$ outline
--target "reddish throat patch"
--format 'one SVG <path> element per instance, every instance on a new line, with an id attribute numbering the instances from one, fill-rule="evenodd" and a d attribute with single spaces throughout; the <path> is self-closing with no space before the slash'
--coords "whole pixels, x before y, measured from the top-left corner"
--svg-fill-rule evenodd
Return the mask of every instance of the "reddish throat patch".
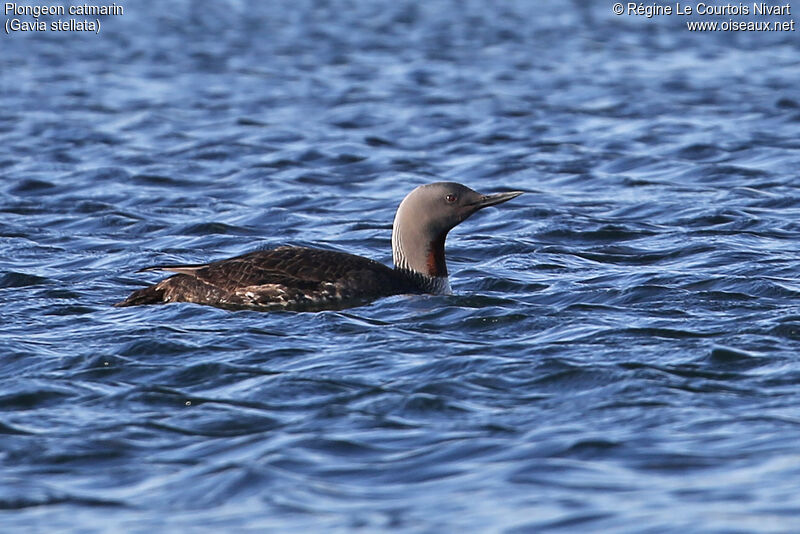
<path id="1" fill-rule="evenodd" d="M 444 246 L 446 234 L 442 234 L 429 243 L 427 260 L 426 264 L 428 272 L 427 271 L 428 276 L 437 277 L 444 277 L 448 275 L 445 259 L 444 250 Z"/>

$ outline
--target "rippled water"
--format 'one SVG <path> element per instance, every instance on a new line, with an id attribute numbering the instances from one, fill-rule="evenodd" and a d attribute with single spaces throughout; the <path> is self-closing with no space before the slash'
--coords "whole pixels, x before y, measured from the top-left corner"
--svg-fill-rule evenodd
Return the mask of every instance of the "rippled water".
<path id="1" fill-rule="evenodd" d="M 615 17 L 608 2 L 292 2 L 130 2 L 123 16 L 104 18 L 100 35 L 0 34 L 0 347 L 0 525 L 3 531 L 36 532 L 508 532 L 794 532 L 800 520 L 800 283 L 797 272 L 800 231 L 800 59 L 797 33 L 689 33 L 677 17 Z M 398 296 L 349 310 L 317 313 L 234 312 L 187 304 L 118 309 L 110 305 L 161 275 L 134 271 L 157 262 L 205 262 L 284 242 L 350 251 L 390 263 L 390 223 L 399 200 L 416 185 L 442 179 L 458 181 L 483 192 L 524 189 L 528 194 L 477 215 L 450 234 L 448 252 L 454 296 Z"/>

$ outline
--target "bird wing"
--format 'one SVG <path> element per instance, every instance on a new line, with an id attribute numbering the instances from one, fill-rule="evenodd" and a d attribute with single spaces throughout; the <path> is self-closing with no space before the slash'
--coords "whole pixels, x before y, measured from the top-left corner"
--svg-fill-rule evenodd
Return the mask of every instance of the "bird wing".
<path id="1" fill-rule="evenodd" d="M 347 253 L 309 248 L 284 246 L 274 249 L 256 251 L 239 256 L 206 264 L 182 265 L 166 265 L 150 267 L 145 270 L 163 270 L 191 276 L 207 284 L 229 291 L 245 287 L 272 285 L 290 286 L 299 289 L 314 289 L 321 283 L 336 283 L 341 281 L 360 277 L 367 273 L 383 278 L 392 274 L 392 269 L 376 261 Z"/>

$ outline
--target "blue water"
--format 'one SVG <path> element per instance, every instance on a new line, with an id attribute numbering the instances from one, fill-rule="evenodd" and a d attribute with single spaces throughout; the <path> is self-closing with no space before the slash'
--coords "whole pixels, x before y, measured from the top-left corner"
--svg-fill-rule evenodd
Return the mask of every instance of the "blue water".
<path id="1" fill-rule="evenodd" d="M 125 2 L 125 15 L 102 18 L 101 34 L 0 34 L 0 529 L 4 532 L 493 532 L 513 534 L 540 532 L 796 532 L 800 523 L 800 177 L 800 47 L 797 33 L 689 33 L 682 17 L 614 16 L 610 2 L 347 1 L 199 2 Z M 482 192 L 524 189 L 527 194 L 476 215 L 451 233 L 447 246 L 453 296 L 396 296 L 354 309 L 315 313 L 232 311 L 187 304 L 119 309 L 110 305 L 162 275 L 135 271 L 154 263 L 201 262 L 286 243 L 355 252 L 389 264 L 391 220 L 399 200 L 416 185 L 437 180 L 456 180 Z"/>

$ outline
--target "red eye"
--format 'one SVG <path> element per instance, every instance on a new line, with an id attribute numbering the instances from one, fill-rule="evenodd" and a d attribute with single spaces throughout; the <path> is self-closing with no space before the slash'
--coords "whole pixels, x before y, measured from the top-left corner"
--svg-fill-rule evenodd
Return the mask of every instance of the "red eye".
<path id="1" fill-rule="evenodd" d="M 453 194 L 447 194 L 445 198 L 448 203 L 452 203 L 456 201 L 457 200 L 457 196 Z"/>

